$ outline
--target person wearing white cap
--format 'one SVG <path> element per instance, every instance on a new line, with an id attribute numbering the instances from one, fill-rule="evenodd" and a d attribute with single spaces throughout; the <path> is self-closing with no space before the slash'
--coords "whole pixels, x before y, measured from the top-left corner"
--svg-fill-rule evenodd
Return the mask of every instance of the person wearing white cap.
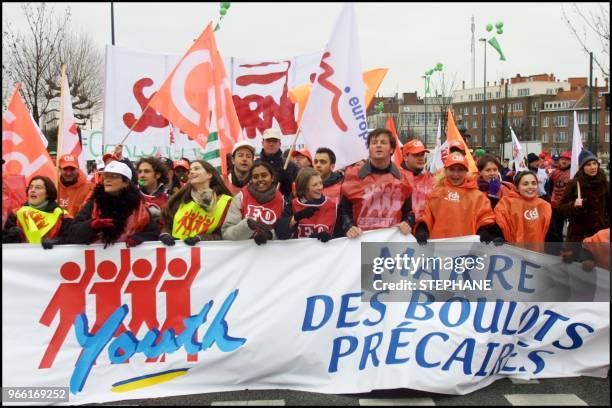
<path id="1" fill-rule="evenodd" d="M 281 150 L 281 134 L 279 130 L 275 129 L 268 129 L 263 132 L 262 139 L 262 149 L 259 156 L 259 159 L 272 165 L 278 176 L 279 185 L 279 190 L 283 195 L 288 196 L 292 191 L 292 184 L 295 180 L 298 170 L 296 165 L 290 161 L 286 170 L 284 167 L 284 162 Z"/>
<path id="2" fill-rule="evenodd" d="M 224 182 L 234 197 L 241 189 L 249 183 L 249 173 L 253 165 L 255 154 L 255 148 L 247 141 L 239 141 L 234 146 L 232 152 L 232 159 L 233 165 L 228 175 L 224 177 Z"/>
<path id="3" fill-rule="evenodd" d="M 103 171 L 103 182 L 98 184 L 94 189 L 91 197 L 85 204 L 75 218 L 68 234 L 69 242 L 75 244 L 88 244 L 102 242 L 106 246 L 119 242 L 125 242 L 128 247 L 133 247 L 145 241 L 157 240 L 159 229 L 157 222 L 151 215 L 138 189 L 131 181 L 133 175 L 131 170 L 124 162 L 112 161 L 106 165 Z"/>

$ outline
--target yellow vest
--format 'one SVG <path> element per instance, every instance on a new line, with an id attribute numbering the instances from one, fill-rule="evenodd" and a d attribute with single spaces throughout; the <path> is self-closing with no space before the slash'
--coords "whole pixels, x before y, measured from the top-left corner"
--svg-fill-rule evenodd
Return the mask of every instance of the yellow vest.
<path id="1" fill-rule="evenodd" d="M 54 211 L 50 213 L 38 210 L 30 206 L 22 206 L 16 213 L 18 221 L 29 243 L 41 243 L 43 238 L 56 224 L 60 216 L 64 215 L 68 215 L 68 212 L 58 207 Z"/>
<path id="2" fill-rule="evenodd" d="M 230 204 L 232 197 L 224 194 L 219 197 L 212 213 L 207 212 L 194 201 L 187 203 L 182 203 L 174 216 L 173 223 L 172 236 L 178 239 L 184 239 L 190 237 L 194 237 L 201 234 L 210 234 L 214 232 L 220 224 L 228 206 Z"/>

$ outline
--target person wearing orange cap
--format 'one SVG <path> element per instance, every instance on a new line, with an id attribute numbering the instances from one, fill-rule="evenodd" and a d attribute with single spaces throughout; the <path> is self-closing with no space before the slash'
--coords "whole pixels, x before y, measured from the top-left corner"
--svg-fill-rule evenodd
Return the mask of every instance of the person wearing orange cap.
<path id="1" fill-rule="evenodd" d="M 363 231 L 386 228 L 397 226 L 402 234 L 406 235 L 410 234 L 409 216 L 410 212 L 410 196 L 412 189 L 406 172 L 399 170 L 391 160 L 391 156 L 395 149 L 396 141 L 390 131 L 379 127 L 368 134 L 367 143 L 369 154 L 368 160 L 361 166 L 354 166 L 347 169 L 345 179 L 341 188 L 341 199 L 339 213 L 340 228 L 348 238 L 355 238 L 361 235 Z"/>
<path id="2" fill-rule="evenodd" d="M 461 236 L 479 234 L 482 242 L 489 242 L 502 236 L 501 232 L 495 223 L 495 216 L 488 199 L 478 190 L 475 177 L 468 175 L 469 171 L 467 160 L 462 154 L 453 153 L 448 155 L 445 161 L 445 176 L 433 190 L 430 194 L 424 208 L 423 214 L 416 222 L 415 237 L 420 244 L 424 244 L 430 239 L 448 238 Z"/>
<path id="3" fill-rule="evenodd" d="M 529 249 L 542 252 L 544 248 L 544 243 L 552 240 L 549 234 L 549 228 L 551 223 L 552 211 L 550 203 L 538 197 L 539 189 L 537 175 L 532 171 L 523 171 L 518 173 L 514 180 L 517 191 L 510 191 L 502 197 L 494 210 L 496 222 L 502 231 L 505 240 L 510 243 L 529 244 Z"/>
<path id="4" fill-rule="evenodd" d="M 306 148 L 302 150 L 296 150 L 292 151 L 292 158 L 295 165 L 297 166 L 298 170 L 307 167 L 313 167 L 313 162 L 312 157 L 309 151 Z"/>
<path id="5" fill-rule="evenodd" d="M 453 140 L 449 142 L 448 147 L 449 154 L 455 153 L 459 153 L 463 155 L 464 156 L 466 155 L 466 151 L 464 145 L 459 141 L 457 140 Z"/>
<path id="6" fill-rule="evenodd" d="M 69 154 L 60 157 L 59 165 L 60 171 L 60 176 L 58 184 L 58 201 L 59 207 L 67 211 L 73 217 L 75 217 L 92 192 L 94 187 L 93 183 L 89 182 L 86 176 L 80 168 L 76 157 Z"/>
<path id="7" fill-rule="evenodd" d="M 558 238 L 562 241 L 565 218 L 560 212 L 558 208 L 567 184 L 569 183 L 570 179 L 571 155 L 571 151 L 566 151 L 561 154 L 558 163 L 558 167 L 551 172 L 549 176 L 548 191 L 552 208 L 552 228 Z"/>
<path id="8" fill-rule="evenodd" d="M 172 180 L 171 195 L 176 193 L 187 183 L 188 173 L 190 169 L 190 162 L 185 158 L 180 158 L 182 159 L 172 161 L 174 162 L 172 167 L 174 172 L 174 179 Z"/>
<path id="9" fill-rule="evenodd" d="M 426 162 L 425 157 L 425 153 L 429 153 L 424 144 L 418 139 L 412 139 L 402 146 L 403 161 L 401 167 L 409 173 L 412 180 L 411 211 L 410 223 L 413 227 L 416 219 L 421 216 L 428 194 L 433 190 L 434 179 L 432 174 L 424 170 Z"/>

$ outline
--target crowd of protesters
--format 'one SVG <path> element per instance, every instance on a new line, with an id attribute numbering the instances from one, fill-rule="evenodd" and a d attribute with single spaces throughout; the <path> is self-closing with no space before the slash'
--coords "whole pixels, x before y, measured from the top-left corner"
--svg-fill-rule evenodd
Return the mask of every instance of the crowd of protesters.
<path id="1" fill-rule="evenodd" d="M 609 184 L 596 157 L 584 148 L 578 157 L 579 170 L 570 178 L 571 151 L 552 156 L 529 154 L 526 163 L 528 170 L 515 172 L 510 167 L 508 158 L 503 161 L 479 148 L 475 153 L 477 172 L 471 172 L 464 145 L 457 142 L 450 143 L 443 168 L 432 174 L 426 170 L 425 154 L 429 152 L 420 140 L 414 138 L 401 147 L 403 161 L 399 167 L 392 160 L 397 141 L 387 129 L 374 129 L 367 137 L 368 157 L 343 169 L 335 169 L 336 155 L 330 148 L 320 147 L 313 156 L 307 149 L 293 151 L 286 165 L 287 152 L 281 152 L 281 136 L 279 130 L 269 129 L 262 134 L 262 148 L 258 156 L 254 146 L 245 141 L 234 145 L 228 175 L 222 175 L 208 161 L 183 159 L 173 160 L 155 157 L 144 157 L 134 164 L 122 155 L 122 146 L 104 156 L 95 173 L 89 177 L 81 171 L 75 157 L 66 154 L 59 159 L 59 178 L 57 187 L 46 177 L 32 177 L 26 189 L 27 202 L 9 214 L 3 226 L 3 243 L 40 243 L 46 250 L 60 244 L 123 243 L 131 247 L 146 241 L 160 241 L 165 245 L 172 245 L 179 239 L 191 246 L 202 240 L 253 240 L 258 246 L 277 239 L 314 238 L 324 242 L 340 237 L 356 238 L 368 230 L 396 227 L 405 235 L 413 234 L 421 245 L 432 239 L 479 234 L 481 241 L 501 245 L 505 242 L 564 256 L 565 261 L 581 260 L 592 266 L 598 260 L 592 243 L 609 241 Z M 564 241 L 568 244 L 549 248 L 544 243 Z"/>

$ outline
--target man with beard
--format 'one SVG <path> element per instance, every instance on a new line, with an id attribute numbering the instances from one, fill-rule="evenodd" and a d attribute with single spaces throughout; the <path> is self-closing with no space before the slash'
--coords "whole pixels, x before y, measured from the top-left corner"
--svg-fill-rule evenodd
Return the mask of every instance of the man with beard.
<path id="1" fill-rule="evenodd" d="M 94 187 L 92 183 L 87 180 L 86 176 L 78 167 L 77 157 L 67 154 L 60 157 L 59 167 L 60 169 L 60 177 L 58 185 L 58 201 L 59 207 L 67 211 L 73 217 L 77 214 L 81 207 L 89 196 Z"/>
<path id="2" fill-rule="evenodd" d="M 569 150 L 560 155 L 558 163 L 558 167 L 551 172 L 549 185 L 550 199 L 552 211 L 551 229 L 559 239 L 559 242 L 562 241 L 565 218 L 559 211 L 559 205 L 563 196 L 566 185 L 570 180 L 571 154 Z"/>
<path id="3" fill-rule="evenodd" d="M 234 197 L 249 181 L 249 173 L 253 165 L 255 153 L 255 148 L 246 141 L 240 141 L 234 145 L 232 153 L 232 159 L 233 165 L 231 168 L 230 174 L 224 177 L 224 182 Z"/>
<path id="4" fill-rule="evenodd" d="M 106 166 L 103 172 L 103 182 L 96 185 L 90 198 L 75 218 L 73 223 L 68 232 L 68 243 L 79 244 L 88 244 L 102 242 L 106 246 L 119 242 L 125 242 L 128 247 L 133 247 L 145 241 L 152 241 L 157 240 L 159 233 L 159 227 L 149 212 L 140 191 L 131 181 L 132 173 L 129 167 L 123 162 L 113 161 Z"/>

